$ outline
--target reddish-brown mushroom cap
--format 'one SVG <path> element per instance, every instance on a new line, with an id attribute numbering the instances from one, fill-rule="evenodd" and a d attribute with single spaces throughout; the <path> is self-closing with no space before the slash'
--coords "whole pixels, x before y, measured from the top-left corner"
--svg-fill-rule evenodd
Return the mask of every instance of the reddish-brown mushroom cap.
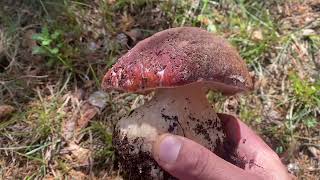
<path id="1" fill-rule="evenodd" d="M 201 29 L 192 27 L 182 27 L 178 28 L 174 28 L 162 31 L 140 42 L 132 49 L 119 59 L 117 63 L 106 73 L 103 80 L 102 87 L 106 90 L 113 89 L 130 92 L 140 92 L 160 88 L 166 88 L 179 86 L 197 82 L 204 82 L 209 88 L 219 90 L 227 94 L 231 94 L 252 89 L 253 84 L 246 65 L 237 52 L 225 39 Z"/>

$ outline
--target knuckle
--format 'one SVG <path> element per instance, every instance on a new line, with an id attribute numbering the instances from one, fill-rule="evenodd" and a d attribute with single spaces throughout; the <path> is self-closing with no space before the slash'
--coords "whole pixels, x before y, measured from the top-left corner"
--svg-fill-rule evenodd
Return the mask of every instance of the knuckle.
<path id="1" fill-rule="evenodd" d="M 275 152 L 271 150 L 268 152 L 267 152 L 269 155 L 269 157 L 275 160 L 279 160 L 280 162 L 280 158 L 279 155 Z"/>
<path id="2" fill-rule="evenodd" d="M 209 162 L 209 155 L 206 150 L 207 149 L 201 148 L 200 148 L 195 155 L 194 160 L 194 161 L 191 166 L 191 170 L 193 177 L 202 177 L 206 172 Z"/>

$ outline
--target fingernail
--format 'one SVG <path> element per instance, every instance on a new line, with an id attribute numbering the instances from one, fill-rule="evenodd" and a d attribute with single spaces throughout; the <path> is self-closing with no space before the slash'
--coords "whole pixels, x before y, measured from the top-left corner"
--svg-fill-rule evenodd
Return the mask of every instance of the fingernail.
<path id="1" fill-rule="evenodd" d="M 181 146 L 181 141 L 175 137 L 173 136 L 168 135 L 160 142 L 159 155 L 159 159 L 164 162 L 167 163 L 173 163 L 177 160 Z"/>

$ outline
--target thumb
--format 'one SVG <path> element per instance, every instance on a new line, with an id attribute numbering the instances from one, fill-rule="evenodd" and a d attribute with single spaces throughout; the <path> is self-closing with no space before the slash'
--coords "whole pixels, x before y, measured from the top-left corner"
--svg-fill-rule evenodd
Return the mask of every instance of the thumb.
<path id="1" fill-rule="evenodd" d="M 163 169 L 175 177 L 179 179 L 188 180 L 188 179 L 197 180 L 206 180 L 213 179 L 222 180 L 245 179 L 259 179 L 256 175 L 252 174 L 241 169 L 225 161 L 207 149 L 200 145 L 188 139 L 178 136 L 168 134 L 164 134 L 159 137 L 156 141 L 153 146 L 153 154 L 154 158 Z"/>

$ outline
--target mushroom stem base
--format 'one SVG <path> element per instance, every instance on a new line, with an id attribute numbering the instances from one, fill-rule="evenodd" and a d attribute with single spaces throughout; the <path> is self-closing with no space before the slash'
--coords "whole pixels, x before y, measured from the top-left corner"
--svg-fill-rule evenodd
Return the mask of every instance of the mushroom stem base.
<path id="1" fill-rule="evenodd" d="M 114 144 L 120 158 L 124 159 L 123 165 L 126 166 L 131 163 L 129 159 L 139 157 L 143 154 L 151 155 L 152 147 L 153 143 L 158 136 L 165 133 L 170 133 L 183 136 L 193 140 L 209 149 L 209 150 L 214 151 L 217 146 L 223 143 L 224 135 L 220 120 L 209 103 L 205 95 L 205 89 L 198 83 L 175 88 L 165 89 L 158 89 L 153 99 L 132 112 L 127 116 L 122 118 L 117 124 L 115 133 L 115 144 Z M 157 179 L 161 179 L 161 172 L 154 162 L 150 162 L 151 169 L 144 166 L 146 162 L 142 160 L 144 164 L 143 167 L 138 163 L 132 164 L 140 173 L 143 171 L 149 171 L 149 176 Z"/>

